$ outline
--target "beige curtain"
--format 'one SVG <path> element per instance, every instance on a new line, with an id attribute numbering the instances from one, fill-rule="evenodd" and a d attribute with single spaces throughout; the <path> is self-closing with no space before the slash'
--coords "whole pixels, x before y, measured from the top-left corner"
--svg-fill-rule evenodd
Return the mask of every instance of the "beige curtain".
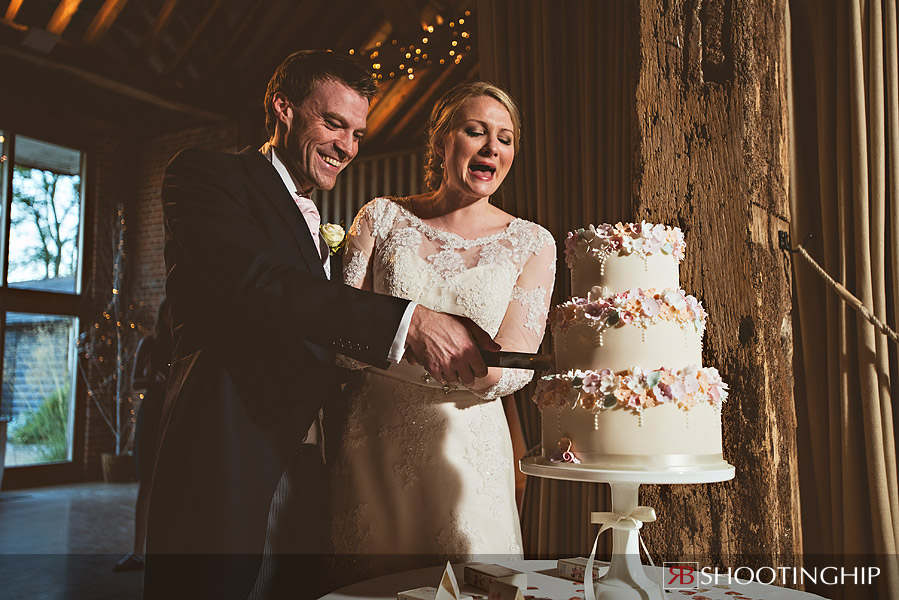
<path id="1" fill-rule="evenodd" d="M 804 243 L 812 256 L 878 316 L 895 327 L 899 304 L 899 78 L 897 74 L 897 0 L 841 0 L 833 3 L 814 0 L 792 0 L 793 140 L 792 243 Z M 878 587 L 880 599 L 899 598 L 899 567 L 896 548 L 899 541 L 899 492 L 897 488 L 896 440 L 897 346 L 846 305 L 798 255 L 794 259 L 796 318 L 794 322 L 795 369 L 800 441 L 800 493 L 806 562 L 864 565 L 876 564 L 881 570 Z M 870 591 L 846 585 L 841 598 L 875 597 Z M 816 590 L 833 598 L 834 588 Z"/>
<path id="2" fill-rule="evenodd" d="M 560 259 L 553 303 L 570 296 L 570 278 L 561 253 L 566 232 L 589 224 L 630 219 L 630 118 L 633 94 L 630 81 L 628 47 L 631 2 L 598 2 L 594 0 L 570 0 L 562 4 L 549 0 L 479 0 L 478 7 L 481 78 L 502 85 L 520 102 L 523 116 L 523 145 L 498 201 L 505 210 L 543 225 L 557 238 Z M 528 478 L 522 520 L 526 553 L 531 557 L 583 555 L 592 544 L 589 512 L 608 509 L 608 487 L 604 484 L 575 483 Z M 539 414 L 531 400 L 533 389 L 531 385 L 516 396 L 529 448 L 540 444 Z M 544 347 L 551 348 L 549 334 Z"/>

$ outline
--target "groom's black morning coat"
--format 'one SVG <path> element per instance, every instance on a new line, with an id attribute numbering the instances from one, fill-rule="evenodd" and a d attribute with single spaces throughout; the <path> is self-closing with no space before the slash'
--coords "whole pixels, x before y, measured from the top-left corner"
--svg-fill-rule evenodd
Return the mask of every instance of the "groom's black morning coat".
<path id="1" fill-rule="evenodd" d="M 323 404 L 330 402 L 339 391 L 333 359 L 337 351 L 374 365 L 386 366 L 388 352 L 408 301 L 366 292 L 326 280 L 319 257 L 303 217 L 269 159 L 250 147 L 236 155 L 193 149 L 181 151 L 167 167 L 162 188 L 165 228 L 166 291 L 173 324 L 173 354 L 151 500 L 145 600 L 193 597 L 246 598 L 255 580 L 273 492 L 289 460 Z M 171 555 L 193 555 L 190 560 Z"/>

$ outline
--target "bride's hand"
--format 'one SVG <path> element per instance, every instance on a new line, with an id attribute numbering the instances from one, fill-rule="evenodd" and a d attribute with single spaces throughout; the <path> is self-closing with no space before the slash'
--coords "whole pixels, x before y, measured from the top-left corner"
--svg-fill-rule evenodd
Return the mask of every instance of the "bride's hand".
<path id="1" fill-rule="evenodd" d="M 500 351 L 500 346 L 493 341 L 487 333 L 469 319 L 434 311 L 420 305 L 414 309 L 407 337 L 406 359 L 413 364 L 419 364 L 440 381 L 447 383 L 461 382 L 466 385 L 471 385 L 475 378 L 487 376 L 487 368 L 481 356 L 481 350 Z"/>

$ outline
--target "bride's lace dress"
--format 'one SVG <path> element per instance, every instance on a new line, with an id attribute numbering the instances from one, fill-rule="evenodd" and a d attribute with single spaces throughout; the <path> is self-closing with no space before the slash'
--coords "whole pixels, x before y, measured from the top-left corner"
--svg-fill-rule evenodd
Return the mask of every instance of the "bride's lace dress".
<path id="1" fill-rule="evenodd" d="M 493 369 L 486 379 L 477 381 L 471 390 L 458 385 L 447 391 L 420 368 L 403 361 L 385 371 L 367 366 L 345 389 L 346 417 L 336 459 L 328 459 L 332 470 L 332 540 L 335 553 L 424 555 L 430 559 L 471 560 L 487 555 L 522 556 L 522 543 L 515 497 L 512 445 L 500 398 L 525 386 L 534 373 L 515 369 Z M 408 210 L 401 199 L 377 198 L 363 207 L 350 230 L 345 257 L 345 280 L 348 284 L 410 299 L 434 310 L 467 316 L 489 333 L 506 350 L 536 352 L 542 339 L 554 278 L 556 251 L 554 239 L 542 226 L 516 218 L 501 232 L 472 241 L 426 224 Z"/>

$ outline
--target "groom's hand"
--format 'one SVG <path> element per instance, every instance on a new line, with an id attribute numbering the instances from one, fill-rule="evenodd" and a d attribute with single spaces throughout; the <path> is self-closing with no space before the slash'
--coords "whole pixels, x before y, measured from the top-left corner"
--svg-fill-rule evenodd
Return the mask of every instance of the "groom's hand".
<path id="1" fill-rule="evenodd" d="M 422 365 L 432 376 L 443 382 L 453 383 L 459 381 L 466 385 L 471 385 L 475 378 L 487 376 L 487 368 L 481 355 L 481 350 L 498 351 L 502 348 L 493 341 L 487 333 L 469 319 L 431 310 L 419 305 L 414 310 L 406 339 L 407 345 L 405 357 L 409 362 Z"/>

